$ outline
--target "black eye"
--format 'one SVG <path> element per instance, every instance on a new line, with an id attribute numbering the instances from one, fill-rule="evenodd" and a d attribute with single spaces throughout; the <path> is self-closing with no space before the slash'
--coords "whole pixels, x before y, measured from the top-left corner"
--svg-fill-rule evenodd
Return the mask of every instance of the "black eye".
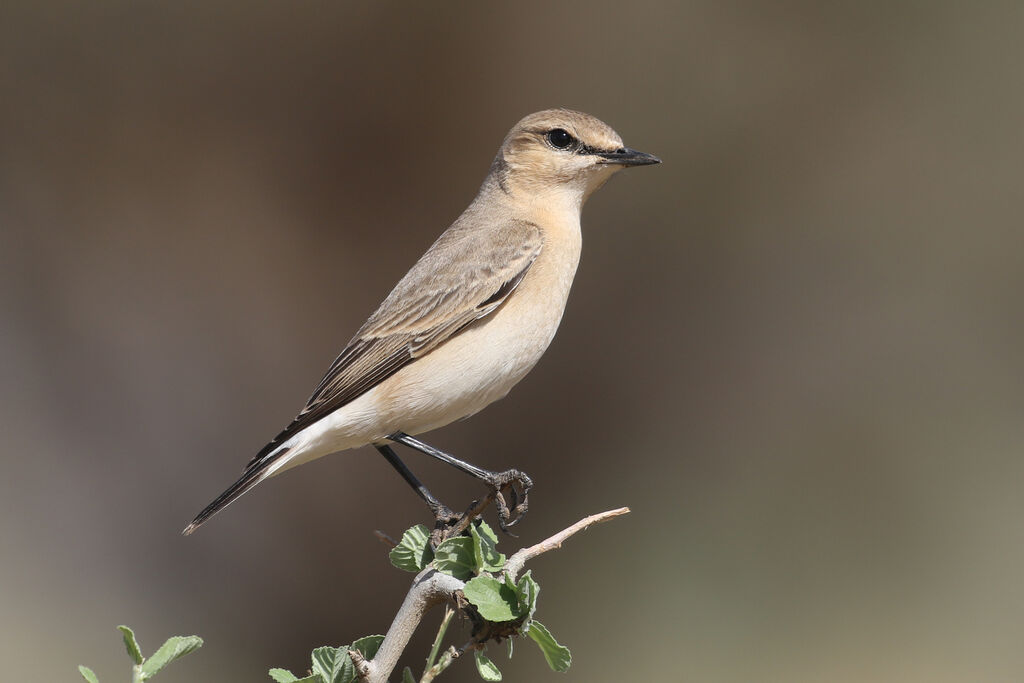
<path id="1" fill-rule="evenodd" d="M 558 149 L 566 149 L 573 145 L 576 141 L 574 137 L 564 129 L 558 128 L 548 131 L 547 136 L 548 142 L 554 147 Z"/>

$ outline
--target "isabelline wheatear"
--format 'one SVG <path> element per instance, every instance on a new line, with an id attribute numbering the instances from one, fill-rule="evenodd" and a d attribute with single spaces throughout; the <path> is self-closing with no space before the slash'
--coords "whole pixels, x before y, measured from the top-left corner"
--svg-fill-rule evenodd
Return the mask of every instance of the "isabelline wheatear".
<path id="1" fill-rule="evenodd" d="M 337 357 L 298 416 L 251 460 L 240 479 L 213 501 L 183 530 L 186 535 L 261 481 L 290 468 L 328 454 L 372 443 L 436 511 L 442 507 L 402 464 L 388 444 L 401 443 L 448 462 L 498 488 L 517 482 L 523 488 L 517 513 L 524 511 L 529 478 L 514 469 L 498 474 L 467 464 L 412 437 L 473 414 L 506 394 L 538 362 L 556 332 L 578 264 L 581 247 L 580 211 L 588 196 L 622 168 L 660 163 L 657 157 L 624 147 L 620 136 L 606 124 L 588 114 L 554 108 L 524 117 L 507 135 L 476 198 L 408 272 Z M 502 526 L 517 521 L 503 511 Z"/>

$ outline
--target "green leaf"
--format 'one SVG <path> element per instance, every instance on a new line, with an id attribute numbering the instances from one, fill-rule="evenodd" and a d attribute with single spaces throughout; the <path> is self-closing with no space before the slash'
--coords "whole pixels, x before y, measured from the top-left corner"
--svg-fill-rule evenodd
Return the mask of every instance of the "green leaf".
<path id="1" fill-rule="evenodd" d="M 519 598 L 514 587 L 510 587 L 498 580 L 488 576 L 478 576 L 467 582 L 463 589 L 463 593 L 467 600 L 475 606 L 482 617 L 489 621 L 496 622 L 513 621 L 520 617 L 519 606 Z"/>
<path id="2" fill-rule="evenodd" d="M 125 625 L 121 625 L 117 627 L 122 633 L 125 646 L 129 655 L 136 665 L 141 664 L 144 660 L 132 629 Z"/>
<path id="3" fill-rule="evenodd" d="M 312 671 L 315 676 L 319 676 L 324 683 L 352 683 L 356 676 L 354 666 L 348 654 L 348 645 L 337 648 L 326 646 L 315 649 L 312 653 Z"/>
<path id="4" fill-rule="evenodd" d="M 499 552 L 496 547 L 498 540 L 494 531 L 482 520 L 477 520 L 477 522 L 470 526 L 470 532 L 474 542 L 475 563 L 479 571 L 498 572 L 503 568 L 506 560 L 505 555 Z"/>
<path id="5" fill-rule="evenodd" d="M 529 629 L 529 624 L 536 609 L 537 598 L 540 590 L 539 584 L 532 577 L 532 570 L 527 570 L 520 579 L 516 587 L 517 592 L 519 599 L 520 614 L 525 616 L 526 621 L 524 632 Z"/>
<path id="6" fill-rule="evenodd" d="M 497 535 L 489 525 L 481 518 L 477 518 L 472 526 L 478 531 L 478 533 L 482 536 L 488 539 L 491 543 L 491 544 L 496 546 L 499 540 Z"/>
<path id="7" fill-rule="evenodd" d="M 402 683 L 417 683 L 411 669 L 408 666 L 403 669 L 402 678 Z"/>
<path id="8" fill-rule="evenodd" d="M 80 665 L 78 667 L 79 672 L 88 683 L 99 683 L 98 679 L 93 671 L 87 667 Z"/>
<path id="9" fill-rule="evenodd" d="M 372 660 L 375 656 L 380 646 L 384 639 L 384 635 L 370 635 L 354 641 L 348 649 L 354 649 L 358 651 L 368 660 Z"/>
<path id="10" fill-rule="evenodd" d="M 279 683 L 323 683 L 323 679 L 319 675 L 315 674 L 301 679 L 297 678 L 293 673 L 285 669 L 279 668 L 274 668 L 269 670 L 269 676 Z"/>
<path id="11" fill-rule="evenodd" d="M 492 661 L 480 650 L 475 650 L 474 655 L 475 661 L 478 673 L 484 681 L 502 681 L 502 675 L 500 671 Z"/>
<path id="12" fill-rule="evenodd" d="M 397 546 L 391 550 L 389 557 L 392 564 L 399 569 L 412 572 L 420 572 L 433 558 L 433 553 L 429 544 L 429 531 L 427 527 L 421 524 L 413 527 L 404 532 L 401 540 Z"/>
<path id="13" fill-rule="evenodd" d="M 203 644 L 203 640 L 197 636 L 175 636 L 170 638 L 148 659 L 141 665 L 141 675 L 143 681 L 153 677 L 171 662 L 200 648 Z"/>
<path id="14" fill-rule="evenodd" d="M 535 620 L 531 624 L 528 635 L 540 648 L 550 668 L 557 672 L 565 672 L 571 664 L 571 654 L 569 649 L 559 644 L 544 625 Z"/>
<path id="15" fill-rule="evenodd" d="M 437 570 L 464 581 L 475 575 L 478 569 L 474 556 L 474 542 L 472 538 L 463 536 L 446 539 L 436 550 L 433 563 Z"/>

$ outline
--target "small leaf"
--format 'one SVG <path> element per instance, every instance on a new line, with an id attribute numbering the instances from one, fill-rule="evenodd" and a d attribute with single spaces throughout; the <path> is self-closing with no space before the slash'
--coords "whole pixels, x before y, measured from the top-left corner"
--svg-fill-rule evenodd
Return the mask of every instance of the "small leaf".
<path id="1" fill-rule="evenodd" d="M 531 570 L 527 570 L 520 579 L 516 587 L 519 600 L 520 614 L 525 616 L 526 623 L 525 623 L 524 633 L 529 630 L 530 622 L 536 609 L 537 598 L 540 590 L 539 584 L 532 577 Z"/>
<path id="2" fill-rule="evenodd" d="M 569 649 L 559 644 L 544 625 L 534 619 L 529 630 L 528 635 L 540 648 L 550 668 L 557 672 L 565 672 L 571 664 L 571 654 Z"/>
<path id="3" fill-rule="evenodd" d="M 146 680 L 154 676 L 171 662 L 200 648 L 203 644 L 203 640 L 197 636 L 175 636 L 170 638 L 142 665 L 141 670 L 142 681 Z"/>
<path id="4" fill-rule="evenodd" d="M 281 668 L 274 668 L 269 670 L 269 676 L 279 683 L 323 683 L 323 679 L 320 675 L 316 674 L 300 679 L 295 676 L 292 672 Z"/>
<path id="5" fill-rule="evenodd" d="M 463 589 L 463 593 L 467 600 L 475 606 L 482 617 L 489 621 L 496 622 L 513 621 L 519 617 L 519 599 L 514 588 L 511 588 L 498 580 L 488 576 L 478 576 L 467 582 Z"/>
<path id="6" fill-rule="evenodd" d="M 474 650 L 474 656 L 477 670 L 481 678 L 485 681 L 502 681 L 502 675 L 500 671 L 492 661 L 480 650 Z"/>
<path id="7" fill-rule="evenodd" d="M 403 670 L 402 677 L 402 683 L 417 683 L 410 667 L 406 666 Z"/>
<path id="8" fill-rule="evenodd" d="M 321 677 L 324 683 L 352 683 L 355 679 L 355 671 L 354 666 L 348 654 L 348 646 L 337 648 L 326 646 L 315 649 L 312 653 L 312 673 Z"/>
<path id="9" fill-rule="evenodd" d="M 497 534 L 493 530 L 482 518 L 479 518 L 474 522 L 473 526 L 481 536 L 489 540 L 491 544 L 496 546 L 499 540 Z"/>
<path id="10" fill-rule="evenodd" d="M 463 536 L 446 539 L 436 550 L 433 563 L 437 570 L 464 581 L 475 575 L 478 568 L 475 562 L 473 548 L 474 542 L 472 538 Z"/>
<path id="11" fill-rule="evenodd" d="M 348 649 L 351 650 L 353 649 L 359 651 L 365 659 L 372 660 L 375 656 L 380 646 L 384 639 L 384 635 L 370 635 L 354 641 Z"/>
<path id="12" fill-rule="evenodd" d="M 503 568 L 506 560 L 505 556 L 496 549 L 497 537 L 493 530 L 482 520 L 478 521 L 469 527 L 474 543 L 475 562 L 479 571 L 498 572 Z"/>
<path id="13" fill-rule="evenodd" d="M 125 646 L 129 655 L 136 665 L 141 664 L 144 660 L 132 629 L 125 625 L 121 625 L 117 627 L 122 633 Z"/>
<path id="14" fill-rule="evenodd" d="M 401 540 L 397 546 L 391 550 L 389 555 L 391 563 L 396 567 L 405 571 L 418 572 L 424 568 L 433 558 L 433 553 L 429 544 L 429 531 L 427 527 L 421 524 L 413 527 L 404 532 Z"/>
<path id="15" fill-rule="evenodd" d="M 88 683 L 99 683 L 98 679 L 93 671 L 89 668 L 79 664 L 78 668 L 79 672 Z"/>

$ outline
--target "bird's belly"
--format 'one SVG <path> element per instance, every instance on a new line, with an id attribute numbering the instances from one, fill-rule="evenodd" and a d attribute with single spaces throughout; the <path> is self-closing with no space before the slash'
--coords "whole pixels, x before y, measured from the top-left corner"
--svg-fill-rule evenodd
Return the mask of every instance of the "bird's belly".
<path id="1" fill-rule="evenodd" d="M 415 361 L 366 393 L 310 426 L 296 437 L 296 454 L 280 467 L 281 471 L 330 453 L 382 441 L 395 432 L 421 434 L 471 415 L 504 396 L 536 364 L 553 335 L 519 338 L 511 341 L 495 330 L 482 326 L 465 331 L 428 355 Z"/>

